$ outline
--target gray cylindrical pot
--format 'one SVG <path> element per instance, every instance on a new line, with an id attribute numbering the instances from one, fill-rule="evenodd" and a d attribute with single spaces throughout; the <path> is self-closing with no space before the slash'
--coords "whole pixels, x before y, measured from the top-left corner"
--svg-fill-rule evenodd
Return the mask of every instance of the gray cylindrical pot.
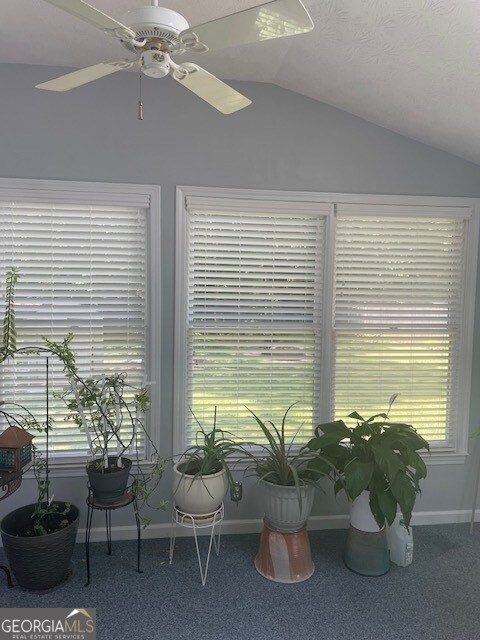
<path id="1" fill-rule="evenodd" d="M 3 518 L 0 525 L 2 540 L 5 554 L 11 569 L 19 585 L 27 590 L 47 590 L 59 585 L 68 575 L 69 568 L 75 545 L 79 521 L 79 509 L 71 504 L 67 518 L 71 521 L 67 526 L 54 533 L 41 536 L 27 536 L 21 535 L 32 526 L 32 517 L 36 504 L 29 504 L 13 511 Z M 63 511 L 67 506 L 65 502 L 55 502 L 58 506 L 58 511 Z"/>
<path id="2" fill-rule="evenodd" d="M 106 472 L 96 470 L 92 463 L 86 467 L 89 482 L 95 501 L 102 504 L 113 504 L 124 497 L 127 486 L 132 462 L 129 458 L 122 456 L 122 467 L 116 467 L 116 457 L 109 457 L 109 468 Z"/>
<path id="3" fill-rule="evenodd" d="M 301 496 L 301 506 L 299 502 L 297 487 L 276 485 L 260 479 L 259 484 L 262 494 L 265 516 L 269 524 L 276 530 L 287 532 L 297 531 L 303 528 L 311 512 L 315 490 L 314 486 L 303 486 L 300 488 Z"/>

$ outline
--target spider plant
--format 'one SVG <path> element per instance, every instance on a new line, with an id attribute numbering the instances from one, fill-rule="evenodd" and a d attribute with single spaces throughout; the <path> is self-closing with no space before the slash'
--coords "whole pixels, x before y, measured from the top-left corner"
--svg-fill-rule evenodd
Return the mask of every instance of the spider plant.
<path id="1" fill-rule="evenodd" d="M 294 403 L 288 407 L 283 416 L 281 426 L 277 427 L 272 421 L 263 421 L 250 409 L 246 407 L 257 423 L 268 444 L 255 442 L 243 443 L 238 448 L 243 458 L 251 463 L 248 468 L 260 479 L 275 485 L 296 487 L 301 503 L 301 486 L 317 486 L 322 477 L 328 476 L 333 468 L 331 464 L 306 446 L 297 446 L 295 441 L 301 426 L 289 441 L 286 432 L 286 423 L 289 412 L 296 403 Z"/>
<path id="2" fill-rule="evenodd" d="M 237 446 L 232 438 L 230 433 L 217 427 L 217 406 L 214 410 L 213 428 L 210 432 L 206 430 L 197 418 L 194 412 L 190 410 L 195 421 L 198 427 L 195 444 L 190 447 L 182 454 L 180 462 L 177 467 L 179 472 L 185 475 L 192 476 L 192 483 L 195 479 L 218 473 L 223 469 L 225 470 L 230 488 L 234 486 L 234 480 L 230 469 L 227 460 L 230 456 L 236 452 Z"/>

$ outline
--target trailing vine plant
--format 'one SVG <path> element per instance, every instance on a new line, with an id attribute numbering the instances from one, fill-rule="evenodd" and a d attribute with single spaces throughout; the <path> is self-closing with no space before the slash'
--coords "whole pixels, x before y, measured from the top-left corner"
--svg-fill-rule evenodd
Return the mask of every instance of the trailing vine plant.
<path id="1" fill-rule="evenodd" d="M 0 348 L 0 364 L 8 357 L 14 355 L 16 348 L 16 339 L 15 308 L 14 303 L 15 293 L 15 289 L 19 276 L 18 270 L 12 268 L 7 272 L 5 292 L 5 311 L 3 323 L 2 344 Z"/>

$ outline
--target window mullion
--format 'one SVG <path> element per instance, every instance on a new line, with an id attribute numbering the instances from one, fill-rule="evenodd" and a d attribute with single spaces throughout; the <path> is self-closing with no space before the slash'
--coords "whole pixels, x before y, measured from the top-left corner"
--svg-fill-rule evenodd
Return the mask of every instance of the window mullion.
<path id="1" fill-rule="evenodd" d="M 336 218 L 335 204 L 331 204 L 330 214 L 327 218 L 325 233 L 323 299 L 322 327 L 321 350 L 316 353 L 316 362 L 320 379 L 320 389 L 314 424 L 329 421 L 333 416 L 334 354 L 334 334 L 333 330 L 334 314 L 335 272 L 335 252 Z"/>

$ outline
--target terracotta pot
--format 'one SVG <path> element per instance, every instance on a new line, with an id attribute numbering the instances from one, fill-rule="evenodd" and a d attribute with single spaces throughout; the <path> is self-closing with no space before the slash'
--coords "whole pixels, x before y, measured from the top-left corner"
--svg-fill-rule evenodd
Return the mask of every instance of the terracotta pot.
<path id="1" fill-rule="evenodd" d="M 261 536 L 259 551 L 255 559 L 255 567 L 262 576 L 275 582 L 292 584 L 306 580 L 312 576 L 315 567 L 312 561 L 308 534 L 305 527 L 297 531 L 285 532 L 271 529 L 265 520 Z"/>

